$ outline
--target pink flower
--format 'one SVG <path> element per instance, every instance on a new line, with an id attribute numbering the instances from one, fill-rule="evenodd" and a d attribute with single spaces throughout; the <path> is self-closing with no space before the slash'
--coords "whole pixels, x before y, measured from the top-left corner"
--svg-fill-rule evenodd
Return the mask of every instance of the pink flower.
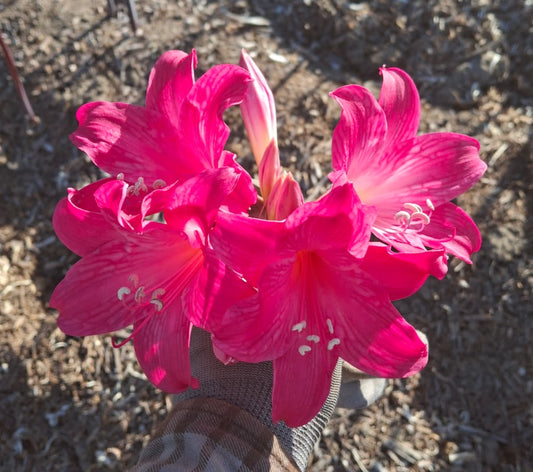
<path id="1" fill-rule="evenodd" d="M 210 238 L 217 255 L 258 289 L 257 294 L 232 306 L 225 315 L 224 322 L 213 333 L 213 344 L 227 355 L 241 361 L 256 362 L 273 360 L 274 372 L 273 401 L 273 421 L 284 420 L 290 427 L 306 424 L 319 411 L 328 395 L 332 373 L 339 356 L 369 374 L 384 377 L 404 377 L 419 371 L 427 363 L 427 347 L 389 301 L 392 296 L 405 296 L 417 289 L 428 275 L 427 268 L 442 256 L 442 251 L 397 256 L 387 251 L 384 246 L 369 246 L 371 227 L 375 218 L 375 210 L 360 203 L 351 184 L 335 187 L 319 201 L 306 203 L 290 214 L 284 222 L 253 219 L 221 212 Z M 404 271 L 407 277 L 397 277 Z"/>
<path id="2" fill-rule="evenodd" d="M 224 168 L 205 171 L 181 183 L 153 191 L 141 199 L 136 198 L 129 185 L 122 181 L 106 179 L 78 191 L 70 190 L 68 198 L 59 203 L 54 219 L 56 232 L 65 244 L 84 257 L 69 270 L 52 295 L 50 306 L 59 310 L 58 326 L 68 335 L 81 336 L 108 333 L 133 325 L 133 343 L 140 363 L 149 380 L 164 391 L 177 392 L 198 384 L 190 375 L 188 345 L 192 324 L 211 330 L 217 326 L 226 309 L 236 301 L 254 294 L 252 289 L 215 257 L 207 242 L 208 232 L 221 205 L 238 183 L 239 175 L 234 169 Z M 163 212 L 165 223 L 145 218 Z"/>
<path id="3" fill-rule="evenodd" d="M 241 112 L 258 170 L 259 185 L 264 203 L 265 214 L 261 215 L 269 219 L 284 219 L 292 211 L 303 203 L 304 199 L 300 188 L 290 172 L 281 169 L 277 139 L 277 130 L 275 104 L 273 95 L 263 74 L 249 55 L 243 50 L 241 54 L 240 65 L 250 72 L 252 80 L 249 85 L 247 93 L 240 106 Z"/>
<path id="4" fill-rule="evenodd" d="M 479 144 L 475 139 L 455 133 L 434 133 L 416 136 L 419 124 L 420 102 L 416 87 L 411 78 L 400 69 L 382 67 L 383 83 L 378 102 L 366 88 L 355 85 L 342 86 L 331 94 L 342 107 L 341 119 L 334 132 L 332 150 L 334 171 L 329 178 L 342 183 L 346 177 L 354 186 L 362 202 L 377 207 L 377 217 L 372 230 L 377 237 L 401 251 L 419 251 L 425 248 L 444 248 L 446 252 L 470 263 L 470 255 L 480 249 L 481 239 L 478 228 L 469 216 L 450 201 L 469 189 L 484 173 L 487 165 L 478 157 Z"/>
<path id="5" fill-rule="evenodd" d="M 205 170 L 226 166 L 234 168 L 240 175 L 239 182 L 234 191 L 235 198 L 227 201 L 233 211 L 244 211 L 255 202 L 256 196 L 250 177 L 235 161 L 235 155 L 223 150 L 229 134 L 229 129 L 222 119 L 223 112 L 230 106 L 240 103 L 246 93 L 250 79 L 249 74 L 241 67 L 225 64 L 212 67 L 195 83 L 196 55 L 194 51 L 189 55 L 181 51 L 169 51 L 162 55 L 151 71 L 146 97 L 146 108 L 122 103 L 96 102 L 84 105 L 77 112 L 79 127 L 71 136 L 73 143 L 88 155 L 98 167 L 130 184 L 136 184 L 140 193 L 166 186 Z"/>

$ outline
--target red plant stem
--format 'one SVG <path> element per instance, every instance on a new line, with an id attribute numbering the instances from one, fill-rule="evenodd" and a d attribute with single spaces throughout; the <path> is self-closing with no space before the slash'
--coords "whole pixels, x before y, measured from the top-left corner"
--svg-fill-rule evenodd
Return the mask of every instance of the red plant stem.
<path id="1" fill-rule="evenodd" d="M 32 108 L 17 69 L 14 62 L 14 59 L 10 50 L 3 38 L 3 36 L 0 32 L 0 42 L 9 71 L 12 77 L 16 87 L 18 93 L 22 101 L 25 108 L 26 112 L 30 118 L 33 123 L 37 123 L 39 120 L 35 114 Z"/>

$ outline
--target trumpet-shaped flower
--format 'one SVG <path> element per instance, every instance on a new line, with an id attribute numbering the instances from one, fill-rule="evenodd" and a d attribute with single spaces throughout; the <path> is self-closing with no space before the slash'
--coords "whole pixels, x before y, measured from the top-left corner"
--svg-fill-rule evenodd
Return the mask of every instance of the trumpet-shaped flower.
<path id="1" fill-rule="evenodd" d="M 142 199 L 136 199 L 131 186 L 122 181 L 107 179 L 78 191 L 70 190 L 68 198 L 59 203 L 54 219 L 56 232 L 65 244 L 82 256 L 56 288 L 49 305 L 59 310 L 58 326 L 68 335 L 79 336 L 108 333 L 133 325 L 133 343 L 141 366 L 149 379 L 162 390 L 175 393 L 198 383 L 190 374 L 188 347 L 192 324 L 213 330 L 227 309 L 236 301 L 255 292 L 222 263 L 207 245 L 207 236 L 220 206 L 238 184 L 239 174 L 230 168 L 205 171 L 181 183 L 153 191 Z M 144 218 L 162 212 L 165 223 Z"/>
<path id="2" fill-rule="evenodd" d="M 240 65 L 250 73 L 252 79 L 245 97 L 240 105 L 241 112 L 252 150 L 258 169 L 259 184 L 266 212 L 265 216 L 269 219 L 284 219 L 292 211 L 303 203 L 303 195 L 299 186 L 294 180 L 291 173 L 281 169 L 277 139 L 277 131 L 275 103 L 273 95 L 263 74 L 249 55 L 243 50 L 241 54 Z"/>
<path id="3" fill-rule="evenodd" d="M 194 51 L 188 55 L 181 51 L 168 51 L 160 57 L 151 72 L 148 84 L 145 107 L 122 103 L 96 102 L 85 104 L 76 112 L 80 127 L 70 136 L 73 143 L 88 155 L 98 167 L 136 187 L 137 193 L 166 186 L 205 170 L 228 166 L 239 172 L 240 180 L 233 193 L 235 198 L 227 200 L 231 210 L 244 211 L 255 202 L 256 196 L 250 177 L 235 161 L 235 156 L 224 149 L 230 130 L 222 119 L 223 112 L 230 106 L 240 103 L 246 93 L 250 76 L 243 68 L 234 65 L 224 64 L 211 68 L 196 82 L 194 76 L 197 59 Z"/>
<path id="4" fill-rule="evenodd" d="M 341 118 L 334 132 L 332 150 L 334 172 L 329 177 L 334 181 L 343 181 L 346 177 L 354 186 L 363 203 L 377 207 L 377 217 L 373 227 L 374 235 L 401 251 L 421 251 L 426 247 L 441 248 L 467 262 L 471 262 L 470 255 L 479 249 L 481 242 L 480 234 L 474 222 L 464 211 L 450 202 L 477 182 L 486 169 L 486 165 L 479 157 L 479 144 L 475 139 L 455 133 L 434 133 L 417 136 L 420 113 L 420 100 L 415 84 L 404 71 L 394 68 L 382 68 L 383 84 L 378 102 L 366 88 L 354 84 L 342 87 L 331 93 L 342 108 Z"/>
<path id="5" fill-rule="evenodd" d="M 371 226 L 375 218 L 375 210 L 361 205 L 351 183 L 334 188 L 319 201 L 305 203 L 290 214 L 285 221 L 256 220 L 229 213 L 220 214 L 211 238 L 216 254 L 258 289 L 257 294 L 238 303 L 229 309 L 220 328 L 213 332 L 213 343 L 224 353 L 238 360 L 252 362 L 273 360 L 274 372 L 273 399 L 273 421 L 283 420 L 290 426 L 303 425 L 316 415 L 328 395 L 332 373 L 339 356 L 369 374 L 385 377 L 404 377 L 419 371 L 427 363 L 427 347 L 389 301 L 392 296 L 404 296 L 417 289 L 428 275 L 427 268 L 442 256 L 442 251 L 430 251 L 420 254 L 402 254 L 400 259 L 383 246 L 369 246 Z M 398 278 L 402 271 L 409 273 L 408 277 Z"/>

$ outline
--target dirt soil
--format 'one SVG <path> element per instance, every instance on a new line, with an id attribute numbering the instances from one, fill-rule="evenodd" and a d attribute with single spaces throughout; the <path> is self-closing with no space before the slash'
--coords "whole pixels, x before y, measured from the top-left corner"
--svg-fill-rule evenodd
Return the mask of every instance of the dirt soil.
<path id="1" fill-rule="evenodd" d="M 529 0 L 292 1 L 280 0 L 138 0 L 139 30 L 132 33 L 125 4 L 118 2 L 118 14 L 109 17 L 104 0 L 4 0 L 0 5 L 0 30 L 10 47 L 40 123 L 34 125 L 27 119 L 4 61 L 0 62 L 0 469 L 4 471 L 118 471 L 133 463 L 152 432 L 168 411 L 169 399 L 146 381 L 137 364 L 131 345 L 113 350 L 109 336 L 78 338 L 64 336 L 55 325 L 57 313 L 47 306 L 51 291 L 76 259 L 54 236 L 51 219 L 55 204 L 66 195 L 67 187 L 80 187 L 102 176 L 93 164 L 69 142 L 68 134 L 76 128 L 75 111 L 85 101 L 104 100 L 143 104 L 149 70 L 161 53 L 169 49 L 198 50 L 199 74 L 219 62 L 237 63 L 242 47 L 254 57 L 271 84 L 277 99 L 281 156 L 311 198 L 323 193 L 330 164 L 331 134 L 340 110 L 327 93 L 342 84 L 362 83 L 378 93 L 380 85 L 378 69 L 382 64 L 402 67 L 416 80 L 423 102 L 421 132 L 453 131 L 477 137 L 488 169 L 481 181 L 458 201 L 477 221 L 485 240 L 471 267 L 453 259 L 444 281 L 429 280 L 418 294 L 397 304 L 408 320 L 429 336 L 431 361 L 422 373 L 410 379 L 390 382 L 382 399 L 365 411 L 337 411 L 312 457 L 311 471 L 472 471 L 527 472 L 533 470 L 533 325 L 531 291 L 532 130 L 533 114 L 533 2 Z M 229 145 L 248 167 L 252 161 L 236 109 L 226 114 L 234 132 Z"/>

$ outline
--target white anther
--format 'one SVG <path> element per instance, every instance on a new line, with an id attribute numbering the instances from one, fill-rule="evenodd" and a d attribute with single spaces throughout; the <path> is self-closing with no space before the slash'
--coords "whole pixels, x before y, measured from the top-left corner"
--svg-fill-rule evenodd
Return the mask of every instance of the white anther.
<path id="1" fill-rule="evenodd" d="M 326 321 L 328 329 L 330 333 L 331 334 L 335 333 L 334 332 L 332 321 L 328 318 Z"/>
<path id="2" fill-rule="evenodd" d="M 144 287 L 145 286 L 140 286 L 136 291 L 134 297 L 136 302 L 139 303 L 140 303 L 145 296 Z"/>
<path id="3" fill-rule="evenodd" d="M 429 199 L 430 198 L 426 199 L 426 204 L 431 211 L 434 211 L 435 209 L 435 208 L 431 200 Z"/>
<path id="4" fill-rule="evenodd" d="M 156 306 L 157 311 L 162 311 L 163 307 L 163 303 L 161 300 L 157 299 L 153 299 L 149 302 L 152 304 Z"/>
<path id="5" fill-rule="evenodd" d="M 306 326 L 306 322 L 305 320 L 298 323 L 293 326 L 292 327 L 292 331 L 296 331 L 301 332 Z"/>
<path id="6" fill-rule="evenodd" d="M 406 225 L 408 225 L 410 221 L 411 216 L 407 211 L 401 210 L 396 213 L 394 217 L 397 221 L 405 222 Z"/>
<path id="7" fill-rule="evenodd" d="M 154 189 L 158 189 L 166 187 L 167 185 L 165 181 L 161 179 L 156 179 L 153 183 L 153 187 Z"/>
<path id="8" fill-rule="evenodd" d="M 332 350 L 334 347 L 335 346 L 340 344 L 340 339 L 336 338 L 332 338 L 328 343 L 327 348 L 328 350 Z"/>
<path id="9" fill-rule="evenodd" d="M 312 349 L 311 348 L 311 347 L 307 345 L 300 345 L 298 349 L 299 353 L 303 356 Z"/>
<path id="10" fill-rule="evenodd" d="M 125 176 L 124 177 L 124 173 L 119 173 L 118 175 L 117 173 L 116 179 L 119 180 L 123 181 Z"/>
<path id="11" fill-rule="evenodd" d="M 144 184 L 144 179 L 143 177 L 139 177 L 137 181 L 133 186 L 128 188 L 128 192 L 133 194 L 137 196 L 139 196 L 141 192 L 146 192 L 148 189 L 145 183 Z"/>
<path id="12" fill-rule="evenodd" d="M 308 335 L 306 339 L 315 343 L 318 343 L 320 340 L 319 336 L 317 335 Z"/>
<path id="13" fill-rule="evenodd" d="M 159 297 L 163 296 L 165 293 L 165 289 L 162 288 L 158 288 L 152 292 L 151 299 L 156 299 Z"/>
<path id="14" fill-rule="evenodd" d="M 430 219 L 429 216 L 422 212 L 416 212 L 411 215 L 411 222 L 422 221 L 423 224 L 426 225 L 430 223 Z"/>
<path id="15" fill-rule="evenodd" d="M 135 289 L 138 285 L 139 283 L 139 278 L 137 274 L 130 274 L 128 278 L 129 281 L 132 282 L 132 283 Z"/>
<path id="16" fill-rule="evenodd" d="M 411 203 L 406 203 L 402 206 L 405 208 L 408 210 L 409 210 L 414 213 L 420 213 L 423 211 L 421 207 L 419 205 Z"/>
<path id="17" fill-rule="evenodd" d="M 130 294 L 131 292 L 131 290 L 127 287 L 120 287 L 117 292 L 117 296 L 118 300 L 122 301 L 125 296 Z"/>

